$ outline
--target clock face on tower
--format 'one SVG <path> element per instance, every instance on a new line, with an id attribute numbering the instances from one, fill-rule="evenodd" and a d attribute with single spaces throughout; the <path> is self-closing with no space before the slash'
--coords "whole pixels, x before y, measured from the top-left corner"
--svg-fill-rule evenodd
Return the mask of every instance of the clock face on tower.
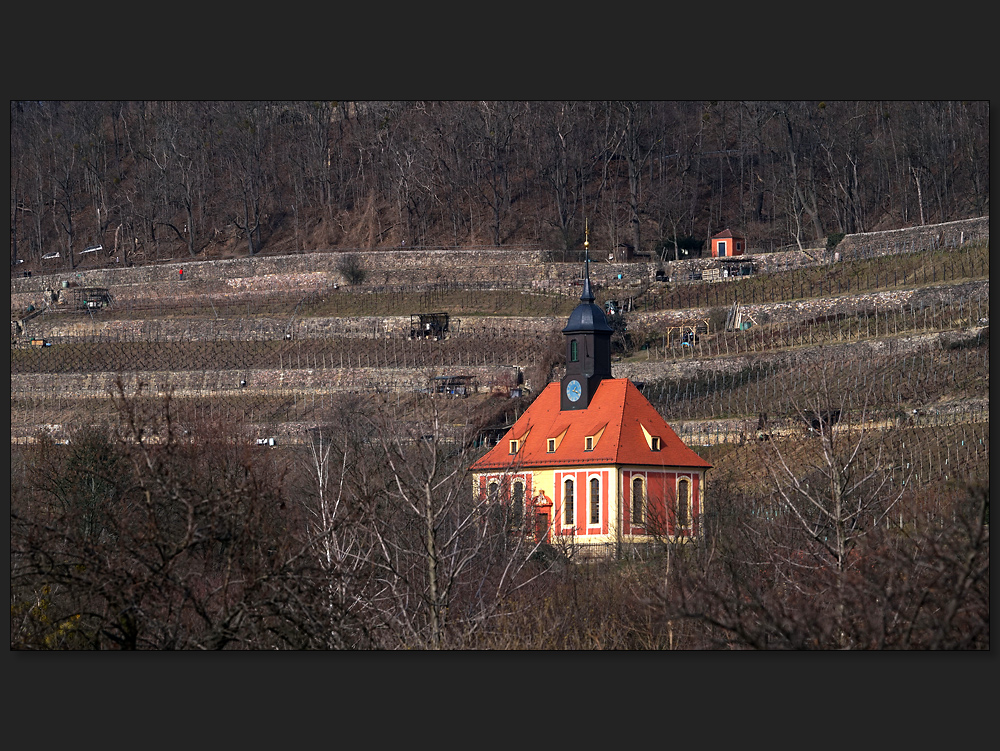
<path id="1" fill-rule="evenodd" d="M 570 401 L 575 402 L 579 400 L 582 393 L 580 382 L 574 379 L 569 382 L 566 387 L 566 394 Z"/>

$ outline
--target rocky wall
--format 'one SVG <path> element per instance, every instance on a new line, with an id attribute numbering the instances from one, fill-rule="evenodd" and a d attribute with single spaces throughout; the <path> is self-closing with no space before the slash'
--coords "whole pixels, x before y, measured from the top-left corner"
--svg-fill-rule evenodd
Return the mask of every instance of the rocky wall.
<path id="1" fill-rule="evenodd" d="M 981 280 L 954 285 L 946 284 L 917 288 L 893 289 L 770 303 L 741 305 L 744 316 L 749 315 L 760 323 L 769 322 L 796 322 L 831 314 L 848 314 L 863 313 L 876 309 L 883 310 L 922 309 L 932 303 L 951 304 L 964 299 L 974 306 L 977 300 L 987 300 L 985 307 L 988 311 L 989 280 Z M 636 326 L 657 330 L 667 326 L 684 324 L 694 319 L 709 318 L 712 308 L 690 308 L 692 309 L 633 313 L 631 319 Z"/>
<path id="2" fill-rule="evenodd" d="M 713 371 L 735 373 L 763 362 L 778 361 L 787 365 L 805 366 L 833 358 L 840 361 L 869 360 L 885 357 L 904 358 L 928 349 L 936 349 L 956 340 L 974 338 L 985 330 L 981 327 L 973 327 L 965 330 L 922 333 L 879 339 L 869 339 L 853 342 L 831 343 L 814 347 L 735 354 L 724 357 L 699 358 L 683 356 L 676 360 L 643 362 L 639 361 L 612 363 L 613 378 L 629 378 L 638 383 L 650 383 L 658 380 L 695 378 Z"/>
<path id="3" fill-rule="evenodd" d="M 519 368 L 504 366 L 467 366 L 459 368 L 371 368 L 261 369 L 202 371 L 144 371 L 120 374 L 110 372 L 59 374 L 22 374 L 12 377 L 12 394 L 52 395 L 57 392 L 66 398 L 108 397 L 114 392 L 116 380 L 120 377 L 128 393 L 132 393 L 141 382 L 146 393 L 161 395 L 172 389 L 177 397 L 246 397 L 260 395 L 271 397 L 313 395 L 347 392 L 362 393 L 380 392 L 387 393 L 432 391 L 437 376 L 468 375 L 474 378 L 473 385 L 480 394 L 498 388 L 506 390 L 518 383 L 520 372 Z"/>
<path id="4" fill-rule="evenodd" d="M 152 300 L 201 293 L 264 294 L 277 291 L 299 291 L 303 293 L 347 282 L 337 268 L 345 253 L 330 251 L 316 251 L 305 254 L 164 264 L 152 266 L 81 271 L 11 279 L 12 310 L 24 310 L 31 304 L 40 305 L 45 289 L 59 291 L 64 281 L 76 286 L 108 287 L 120 299 Z M 401 250 L 389 251 L 348 251 L 360 256 L 369 275 L 362 288 L 383 285 L 474 284 L 565 292 L 571 292 L 580 280 L 580 263 L 554 263 L 548 250 Z M 955 247 L 989 237 L 989 217 L 983 217 L 920 227 L 847 235 L 834 251 L 842 257 L 868 257 L 926 249 Z M 638 286 L 653 280 L 661 267 L 672 280 L 685 280 L 690 272 L 720 266 L 718 258 L 689 259 L 661 264 L 654 262 L 614 263 L 596 256 L 591 265 L 591 280 L 605 287 Z M 828 263 L 831 256 L 822 248 L 765 253 L 748 253 L 746 258 L 754 262 L 758 274 Z"/>
<path id="5" fill-rule="evenodd" d="M 821 251 L 808 249 L 803 251 L 795 250 L 768 253 L 750 253 L 737 257 L 753 263 L 756 273 L 769 273 L 816 265 L 821 259 L 822 255 Z M 688 280 L 689 273 L 693 271 L 704 271 L 711 268 L 717 268 L 726 263 L 717 258 L 706 257 L 667 262 L 661 265 L 670 280 L 682 282 Z"/>
<path id="6" fill-rule="evenodd" d="M 314 251 L 304 254 L 187 262 L 123 268 L 67 272 L 12 279 L 12 293 L 40 291 L 46 287 L 57 288 L 65 279 L 79 286 L 110 286 L 133 284 L 151 285 L 178 282 L 182 268 L 184 281 L 240 279 L 276 275 L 319 273 L 334 281 L 345 281 L 337 268 L 346 253 L 331 251 Z M 536 277 L 544 255 L 541 251 L 502 250 L 446 250 L 348 251 L 362 259 L 369 276 L 369 284 L 403 283 L 411 279 L 450 281 L 459 278 L 465 281 L 481 280 L 486 281 L 512 274 L 521 276 L 526 268 L 533 269 L 529 276 Z"/>
<path id="7" fill-rule="evenodd" d="M 834 250 L 843 258 L 859 257 L 864 258 L 930 249 L 956 248 L 971 242 L 989 239 L 989 216 L 893 230 L 846 235 Z"/>
<path id="8" fill-rule="evenodd" d="M 96 320 L 84 315 L 72 320 L 47 318 L 44 314 L 24 324 L 26 336 L 54 339 L 103 339 L 113 341 L 276 341 L 290 336 L 295 340 L 348 336 L 368 338 L 393 337 L 408 337 L 411 322 L 408 316 L 309 317 L 290 320 L 256 316 L 246 319 L 169 318 L 146 320 Z M 454 317 L 451 322 L 452 336 L 473 337 L 503 337 L 517 335 L 545 336 L 562 329 L 566 319 L 559 317 L 518 318 L 498 316 Z"/>
<path id="9" fill-rule="evenodd" d="M 409 332 L 409 316 L 310 317 L 291 320 L 259 317 L 244 319 L 169 318 L 150 320 L 96 320 L 84 315 L 74 320 L 54 320 L 42 315 L 24 324 L 25 336 L 51 338 L 98 338 L 116 341 L 144 340 L 161 341 L 210 341 L 218 339 L 240 341 L 276 341 L 290 335 L 296 340 L 336 336 L 379 337 L 406 337 Z M 876 309 L 900 309 L 908 306 L 920 309 L 932 302 L 949 303 L 959 299 L 989 301 L 989 280 L 980 280 L 960 284 L 886 290 L 743 306 L 744 312 L 760 322 L 793 322 L 835 313 L 855 313 Z M 566 320 L 562 317 L 456 316 L 452 321 L 453 336 L 469 337 L 544 336 L 560 331 Z M 691 309 L 632 313 L 633 326 L 655 330 L 710 316 L 711 308 Z"/>

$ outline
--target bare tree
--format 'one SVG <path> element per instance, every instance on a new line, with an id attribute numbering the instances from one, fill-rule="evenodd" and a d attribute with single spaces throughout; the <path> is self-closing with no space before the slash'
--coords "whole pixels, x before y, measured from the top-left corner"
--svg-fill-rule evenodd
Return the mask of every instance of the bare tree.
<path id="1" fill-rule="evenodd" d="M 926 648 L 978 648 L 988 643 L 988 513 L 981 491 L 970 490 L 966 501 L 950 509 L 938 499 L 937 520 L 919 532 L 889 522 L 888 514 L 899 502 L 910 479 L 894 438 L 895 427 L 873 423 L 870 399 L 850 400 L 846 386 L 831 383 L 825 366 L 816 371 L 804 374 L 815 386 L 797 412 L 806 437 L 776 438 L 749 447 L 753 472 L 737 484 L 719 476 L 712 483 L 713 513 L 701 542 L 673 549 L 670 573 L 649 600 L 663 621 L 691 620 L 702 625 L 708 644 L 721 647 L 839 649 Z"/>
<path id="2" fill-rule="evenodd" d="M 577 244 L 574 227 L 578 225 L 580 213 L 586 206 L 585 189 L 593 173 L 595 156 L 591 147 L 592 131 L 587 126 L 588 104 L 580 102 L 541 102 L 533 105 L 531 111 L 535 119 L 537 131 L 542 137 L 528 139 L 532 147 L 537 150 L 540 172 L 551 192 L 551 199 L 554 203 L 554 225 L 558 231 L 561 248 L 564 252 L 575 248 Z"/>
<path id="3" fill-rule="evenodd" d="M 884 456 L 885 442 L 871 439 L 882 437 L 881 431 L 870 430 L 872 392 L 868 392 L 859 408 L 849 409 L 847 392 L 835 393 L 826 362 L 817 367 L 815 388 L 807 404 L 798 406 L 797 417 L 815 439 L 804 444 L 810 456 L 792 465 L 780 441 L 766 442 L 767 465 L 778 501 L 814 546 L 810 554 L 824 565 L 831 565 L 836 577 L 837 621 L 841 622 L 845 615 L 844 581 L 851 564 L 851 554 L 862 538 L 882 523 L 903 494 L 906 482 L 895 482 L 893 468 L 895 457 Z M 840 636 L 840 646 L 847 646 Z"/>
<path id="4" fill-rule="evenodd" d="M 346 399 L 335 410 L 336 419 L 330 427 L 320 426 L 311 431 L 302 463 L 308 477 L 307 487 L 300 495 L 305 515 L 305 535 L 302 541 L 302 554 L 315 558 L 322 580 L 323 600 L 317 603 L 316 620 L 330 624 L 328 647 L 356 647 L 364 644 L 369 627 L 362 627 L 356 633 L 361 642 L 345 643 L 342 631 L 336 625 L 345 619 L 358 624 L 368 623 L 375 632 L 381 619 L 377 613 L 377 584 L 372 584 L 375 539 L 367 523 L 367 511 L 379 493 L 380 474 L 377 463 L 372 462 L 370 420 L 365 406 L 355 399 Z"/>
<path id="5" fill-rule="evenodd" d="M 475 183 L 482 199 L 486 202 L 492 216 L 491 227 L 492 245 L 499 247 L 504 239 L 503 230 L 511 205 L 510 171 L 516 145 L 517 125 L 522 110 L 517 103 L 483 101 L 478 104 L 468 121 L 474 153 L 473 166 L 479 176 Z"/>
<path id="6" fill-rule="evenodd" d="M 814 103 L 786 103 L 779 106 L 779 111 L 787 136 L 786 146 L 790 173 L 790 189 L 793 199 L 793 208 L 798 207 L 808 215 L 813 227 L 814 241 L 824 236 L 817 200 L 817 174 L 816 161 L 818 145 L 815 135 L 818 106 Z M 797 228 L 799 219 L 797 213 L 796 220 Z M 798 232 L 795 239 L 799 242 Z"/>
<path id="7" fill-rule="evenodd" d="M 77 123 L 72 107 L 58 103 L 51 103 L 44 109 L 50 153 L 49 162 L 51 192 L 46 196 L 52 208 L 52 219 L 58 231 L 65 235 L 65 250 L 70 270 L 76 267 L 75 242 L 78 231 L 77 215 L 82 199 L 80 193 L 82 173 L 78 152 L 80 136 L 76 128 Z"/>
<path id="8" fill-rule="evenodd" d="M 636 253 L 641 252 L 641 231 L 642 217 L 645 213 L 645 203 L 642 199 L 642 174 L 653 148 L 655 138 L 649 133 L 651 105 L 646 102 L 633 101 L 619 103 L 623 123 L 622 127 L 623 149 L 628 171 L 629 217 L 631 244 Z"/>
<path id="9" fill-rule="evenodd" d="M 381 586 L 373 599 L 379 604 L 390 641 L 387 646 L 408 645 L 434 649 L 460 647 L 501 612 L 505 598 L 539 574 L 528 565 L 541 543 L 531 531 L 511 521 L 518 517 L 523 525 L 528 509 L 513 517 L 497 504 L 501 499 L 473 495 L 465 450 L 448 451 L 446 447 L 466 445 L 461 439 L 452 442 L 439 415 L 435 414 L 406 430 L 397 425 L 380 430 L 383 459 L 388 470 L 385 494 L 370 511 L 369 523 L 378 545 L 372 560 Z"/>
<path id="10" fill-rule="evenodd" d="M 247 242 L 248 256 L 254 256 L 261 246 L 261 231 L 265 208 L 267 175 L 265 160 L 270 124 L 267 104 L 258 102 L 230 103 L 225 108 L 223 119 L 227 136 L 225 143 L 226 163 L 236 204 L 240 208 L 232 215 L 235 226 L 243 232 Z"/>
<path id="11" fill-rule="evenodd" d="M 780 440 L 764 443 L 770 457 L 767 465 L 778 498 L 806 534 L 828 558 L 837 571 L 844 571 L 849 564 L 849 555 L 859 539 L 882 522 L 903 495 L 906 477 L 898 482 L 893 470 L 899 457 L 885 456 L 886 446 L 881 429 L 872 429 L 873 394 L 871 389 L 863 395 L 861 403 L 853 408 L 849 405 L 847 392 L 836 393 L 828 366 L 824 361 L 814 369 L 815 387 L 807 403 L 798 406 L 796 416 L 814 439 L 812 443 L 806 442 L 811 457 L 792 466 Z"/>

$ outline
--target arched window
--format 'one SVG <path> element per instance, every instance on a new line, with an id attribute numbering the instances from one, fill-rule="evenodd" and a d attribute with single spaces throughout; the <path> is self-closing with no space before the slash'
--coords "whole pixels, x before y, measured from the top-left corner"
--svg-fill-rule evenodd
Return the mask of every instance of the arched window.
<path id="1" fill-rule="evenodd" d="M 644 522 L 644 500 L 643 483 L 642 478 L 636 477 L 632 483 L 632 499 L 631 512 L 632 518 L 631 520 L 633 525 L 642 525 Z"/>
<path id="2" fill-rule="evenodd" d="M 598 524 L 600 521 L 600 482 L 596 477 L 590 480 L 590 513 L 589 524 Z"/>
<path id="3" fill-rule="evenodd" d="M 564 524 L 571 527 L 574 523 L 574 483 L 572 479 L 566 479 L 564 487 L 563 501 L 564 513 Z"/>
<path id="4" fill-rule="evenodd" d="M 524 499 L 524 483 L 520 481 L 514 481 L 511 503 L 511 523 L 518 526 L 523 522 Z"/>
<path id="5" fill-rule="evenodd" d="M 690 527 L 690 512 L 689 505 L 690 501 L 689 486 L 689 481 L 685 479 L 681 479 L 678 483 L 677 502 L 677 526 L 682 529 Z"/>
<path id="6" fill-rule="evenodd" d="M 488 486 L 488 500 L 492 502 L 498 500 L 498 492 L 499 488 L 498 483 L 494 482 L 490 482 Z"/>
<path id="7" fill-rule="evenodd" d="M 578 362 L 578 343 L 576 339 L 572 339 L 570 343 L 570 362 Z"/>

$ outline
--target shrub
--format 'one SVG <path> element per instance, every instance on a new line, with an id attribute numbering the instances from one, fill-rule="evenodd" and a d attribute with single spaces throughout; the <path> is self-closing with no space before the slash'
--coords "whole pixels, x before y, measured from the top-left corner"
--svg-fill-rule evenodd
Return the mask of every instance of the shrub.
<path id="1" fill-rule="evenodd" d="M 363 260 L 360 256 L 354 253 L 348 253 L 341 256 L 336 265 L 337 271 L 341 273 L 349 284 L 361 284 L 366 280 L 368 273 Z"/>
<path id="2" fill-rule="evenodd" d="M 714 307 L 709 312 L 710 331 L 714 333 L 725 329 L 729 311 L 729 309 L 725 307 Z"/>

